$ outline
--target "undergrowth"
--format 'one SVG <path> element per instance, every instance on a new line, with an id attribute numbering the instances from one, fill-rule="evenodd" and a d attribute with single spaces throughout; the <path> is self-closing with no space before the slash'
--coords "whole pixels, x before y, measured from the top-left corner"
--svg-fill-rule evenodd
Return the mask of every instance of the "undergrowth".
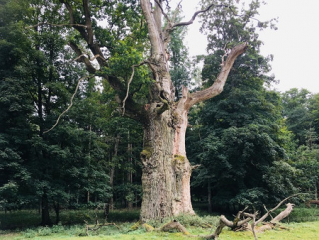
<path id="1" fill-rule="evenodd" d="M 58 238 L 71 239 L 75 239 L 81 237 L 81 239 L 121 239 L 125 240 L 162 239 L 188 239 L 180 233 L 166 233 L 155 231 L 151 233 L 142 227 L 132 231 L 132 225 L 138 221 L 139 211 L 117 210 L 111 212 L 108 219 L 108 223 L 115 223 L 115 225 L 110 225 L 101 227 L 95 231 L 87 231 L 84 221 L 85 220 L 94 227 L 95 217 L 94 211 L 82 210 L 77 211 L 61 211 L 61 223 L 49 227 L 35 227 L 40 222 L 39 215 L 36 211 L 20 211 L 8 213 L 4 216 L 4 213 L 0 213 L 0 239 L 16 240 L 29 239 L 54 239 Z M 313 237 L 319 227 L 319 209 L 315 208 L 296 208 L 285 221 L 285 226 L 295 233 L 300 238 L 293 238 L 289 231 L 275 230 L 260 234 L 261 239 L 305 239 L 309 240 L 318 239 Z M 209 235 L 214 231 L 219 221 L 219 216 L 202 215 L 204 216 L 180 215 L 174 219 L 178 221 L 187 228 L 192 235 Z M 224 228 L 219 240 L 230 239 L 252 239 L 251 233 L 235 233 Z M 158 228 L 173 219 L 162 219 L 162 221 L 152 221 L 148 223 L 152 226 Z M 98 213 L 99 222 L 103 224 L 103 212 Z M 301 227 L 308 232 L 303 233 Z M 201 238 L 191 238 L 195 240 Z M 312 223 L 309 221 L 317 221 Z M 304 222 L 300 224 L 296 222 Z"/>

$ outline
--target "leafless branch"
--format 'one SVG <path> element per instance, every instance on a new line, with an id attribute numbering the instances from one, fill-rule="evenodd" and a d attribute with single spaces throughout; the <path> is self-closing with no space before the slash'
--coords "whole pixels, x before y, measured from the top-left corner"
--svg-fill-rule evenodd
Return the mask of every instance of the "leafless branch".
<path id="1" fill-rule="evenodd" d="M 122 113 L 124 117 L 125 111 L 125 103 L 127 99 L 128 98 L 130 85 L 134 76 L 135 71 L 135 67 L 138 67 L 147 63 L 149 62 L 145 60 L 144 61 L 138 64 L 134 65 L 131 66 L 132 70 L 132 73 L 127 85 L 127 89 L 125 98 L 124 98 L 122 107 L 123 111 L 123 113 Z"/>
<path id="2" fill-rule="evenodd" d="M 172 20 L 174 23 L 176 18 L 178 11 L 179 13 L 179 9 L 181 6 L 181 4 L 183 0 L 180 0 L 180 1 L 176 7 L 176 8 L 173 15 Z"/>
<path id="3" fill-rule="evenodd" d="M 265 220 L 269 215 L 272 212 L 279 208 L 284 202 L 293 197 L 304 194 L 302 193 L 296 193 L 298 194 L 294 194 L 282 200 L 282 201 L 277 204 L 277 206 L 270 210 L 266 213 L 259 219 L 258 220 L 257 222 L 256 220 L 256 225 L 261 222 Z"/>
<path id="4" fill-rule="evenodd" d="M 35 25 L 25 27 L 27 28 L 25 29 L 27 29 L 36 27 L 46 25 L 58 27 L 70 26 L 73 27 L 77 26 L 75 27 L 80 27 L 87 28 L 87 26 L 86 25 L 78 24 L 58 24 L 48 23 L 42 22 Z"/>
<path id="5" fill-rule="evenodd" d="M 170 18 L 168 16 L 165 12 L 161 5 L 158 1 L 159 0 L 155 0 L 156 3 L 161 10 L 162 13 L 165 18 L 166 18 L 169 23 L 171 22 Z"/>
<path id="6" fill-rule="evenodd" d="M 50 129 L 43 132 L 43 134 L 47 133 L 54 129 L 58 124 L 61 117 L 71 108 L 73 104 L 73 100 L 77 92 L 81 81 L 85 79 L 91 77 L 89 76 L 85 76 L 81 78 L 78 81 L 75 91 L 72 96 L 70 101 L 70 105 L 67 108 L 67 109 L 62 112 L 59 116 L 56 122 Z"/>
<path id="7" fill-rule="evenodd" d="M 230 6 L 226 5 L 220 5 L 210 4 L 206 9 L 197 11 L 193 14 L 192 18 L 187 22 L 183 22 L 177 23 L 173 25 L 173 28 L 180 26 L 185 26 L 189 25 L 193 23 L 197 16 L 198 15 L 201 13 L 203 13 L 209 11 L 213 6 L 218 7 L 226 7 L 230 8 Z"/>

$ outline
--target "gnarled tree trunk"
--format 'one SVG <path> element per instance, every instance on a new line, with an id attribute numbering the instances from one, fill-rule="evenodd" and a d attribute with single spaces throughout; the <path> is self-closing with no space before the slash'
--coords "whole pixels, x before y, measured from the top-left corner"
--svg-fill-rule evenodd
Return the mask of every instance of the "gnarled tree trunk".
<path id="1" fill-rule="evenodd" d="M 183 89 L 183 96 L 176 104 L 174 101 L 174 88 L 169 74 L 169 70 L 166 55 L 170 32 L 177 26 L 191 24 L 191 22 L 175 24 L 169 21 L 165 29 L 161 29 L 162 0 L 157 0 L 154 12 L 151 8 L 149 0 L 141 0 L 141 6 L 147 23 L 151 45 L 151 57 L 147 61 L 153 74 L 155 82 L 150 90 L 151 95 L 150 104 L 145 105 L 146 117 L 146 121 L 144 124 L 144 141 L 145 145 L 141 155 L 143 166 L 142 187 L 143 185 L 143 199 L 141 213 L 141 220 L 146 221 L 152 219 L 161 219 L 165 217 L 175 216 L 184 213 L 194 214 L 191 203 L 190 188 L 190 180 L 192 168 L 186 156 L 185 145 L 185 136 L 188 123 L 188 112 L 193 105 L 218 95 L 222 90 L 228 75 L 236 58 L 245 51 L 247 45 L 246 43 L 236 46 L 230 53 L 225 63 L 224 62 L 220 74 L 213 85 L 208 89 L 190 94 L 185 86 Z"/>
<path id="2" fill-rule="evenodd" d="M 144 127 L 144 148 L 140 155 L 143 165 L 142 181 L 143 197 L 140 220 L 145 221 L 153 219 L 161 219 L 183 213 L 194 213 L 191 203 L 190 190 L 190 179 L 192 168 L 186 156 L 185 147 L 185 135 L 188 121 L 187 116 L 188 112 L 193 105 L 218 95 L 223 89 L 224 84 L 236 58 L 246 50 L 247 43 L 240 44 L 232 49 L 228 55 L 226 61 L 222 61 L 222 67 L 219 75 L 212 86 L 199 92 L 189 93 L 187 89 L 183 88 L 183 96 L 178 102 L 174 102 L 175 93 L 169 72 L 167 53 L 167 46 L 170 41 L 170 33 L 178 27 L 192 24 L 197 15 L 210 9 L 215 4 L 210 4 L 206 9 L 195 12 L 190 21 L 186 22 L 175 23 L 175 17 L 169 18 L 162 7 L 164 0 L 155 0 L 152 7 L 150 0 L 140 0 L 141 9 L 148 28 L 148 34 L 151 46 L 151 56 L 139 64 L 132 67 L 147 63 L 153 75 L 154 81 L 149 90 L 150 95 L 148 104 L 142 106 L 129 95 L 129 87 L 125 87 L 121 79 L 98 70 L 91 62 L 90 58 L 86 56 L 76 42 L 70 41 L 69 45 L 77 55 L 77 61 L 84 63 L 89 73 L 105 78 L 113 89 L 118 93 L 117 99 L 122 105 L 126 115 L 141 122 Z M 99 44 L 93 31 L 89 0 L 82 0 L 82 8 L 76 11 L 69 1 L 60 0 L 69 13 L 70 23 L 73 28 L 78 31 L 83 40 L 86 41 L 88 47 L 102 69 L 108 67 L 108 58 L 104 56 Z M 77 22 L 77 11 L 82 11 L 82 15 L 85 19 L 85 24 Z M 164 15 L 168 23 L 163 29 L 161 20 Z M 126 91 L 126 98 L 122 97 Z"/>

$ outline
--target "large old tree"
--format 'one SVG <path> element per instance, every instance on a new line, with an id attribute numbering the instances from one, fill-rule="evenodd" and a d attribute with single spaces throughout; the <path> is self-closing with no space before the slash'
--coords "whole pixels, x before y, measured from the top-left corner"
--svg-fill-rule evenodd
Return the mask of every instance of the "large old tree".
<path id="1" fill-rule="evenodd" d="M 143 192 L 143 198 L 141 212 L 141 220 L 160 219 L 184 213 L 194 213 L 191 205 L 190 186 L 190 179 L 192 168 L 186 156 L 185 145 L 185 135 L 188 122 L 188 112 L 193 105 L 216 96 L 222 91 L 228 75 L 237 57 L 246 51 L 247 43 L 239 43 L 225 54 L 221 59 L 221 70 L 213 84 L 209 88 L 190 93 L 186 87 L 183 88 L 183 94 L 181 99 L 175 102 L 175 92 L 169 72 L 169 66 L 167 54 L 170 35 L 176 28 L 192 24 L 197 15 L 214 7 L 227 8 L 225 5 L 209 4 L 204 10 L 195 12 L 190 22 L 175 22 L 174 17 L 169 18 L 165 11 L 168 0 L 155 0 L 152 4 L 150 0 L 130 1 L 101 1 L 85 0 L 79 1 L 59 0 L 62 5 L 61 12 L 66 12 L 69 23 L 59 24 L 63 26 L 72 26 L 76 31 L 72 34 L 76 37 L 70 38 L 69 45 L 77 55 L 77 60 L 85 64 L 87 71 L 92 75 L 104 77 L 117 94 L 117 99 L 125 115 L 138 121 L 144 126 L 144 144 L 141 159 L 143 166 L 142 182 Z M 110 68 L 109 57 L 115 51 L 113 47 L 100 41 L 98 37 L 101 31 L 96 21 L 99 11 L 105 10 L 103 14 L 107 17 L 108 11 L 111 7 L 129 5 L 132 9 L 134 4 L 139 12 L 141 26 L 147 26 L 150 50 L 144 60 L 132 66 L 133 71 L 142 65 L 148 65 L 153 80 L 149 83 L 148 102 L 136 101 L 134 95 L 138 90 L 129 92 L 129 85 L 133 76 L 126 81 L 110 70 L 104 71 Z M 96 59 L 98 64 L 93 64 L 92 59 Z M 161 23 L 165 17 L 167 24 Z M 110 24 L 105 28 L 113 28 Z M 119 12 L 118 18 L 123 17 Z M 128 30 L 127 35 L 132 34 Z M 128 21 L 122 18 L 123 22 Z"/>

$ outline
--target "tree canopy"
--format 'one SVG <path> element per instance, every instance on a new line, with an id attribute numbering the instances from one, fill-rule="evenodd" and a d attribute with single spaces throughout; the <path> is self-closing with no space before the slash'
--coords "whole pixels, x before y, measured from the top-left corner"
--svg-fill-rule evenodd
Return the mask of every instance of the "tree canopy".
<path id="1" fill-rule="evenodd" d="M 282 94 L 267 89 L 276 80 L 270 74 L 272 56 L 261 56 L 258 31 L 268 27 L 275 28 L 272 21 L 262 22 L 257 19 L 260 2 L 256 0 L 243 7 L 235 1 L 215 0 L 202 0 L 201 7 L 189 21 L 182 18 L 181 3 L 173 10 L 170 1 L 159 0 L 151 1 L 48 0 L 2 0 L 0 7 L 0 140 L 0 206 L 6 210 L 28 207 L 41 209 L 42 225 L 53 224 L 49 209 L 54 208 L 59 223 L 59 209 L 104 206 L 105 214 L 114 207 L 141 207 L 141 221 L 158 220 L 182 214 L 194 214 L 191 198 L 198 200 L 207 196 L 210 208 L 232 211 L 246 205 L 256 206 L 274 201 L 300 189 L 317 194 L 318 178 L 318 95 L 305 90 L 292 89 Z M 207 55 L 198 57 L 205 60 L 200 79 L 194 79 L 194 71 L 198 71 L 188 54 L 188 50 L 184 43 L 187 26 L 200 16 L 203 20 L 202 30 L 208 37 Z M 194 170 L 192 195 L 190 192 L 190 178 Z M 188 143 L 186 156 L 185 138 Z"/>

